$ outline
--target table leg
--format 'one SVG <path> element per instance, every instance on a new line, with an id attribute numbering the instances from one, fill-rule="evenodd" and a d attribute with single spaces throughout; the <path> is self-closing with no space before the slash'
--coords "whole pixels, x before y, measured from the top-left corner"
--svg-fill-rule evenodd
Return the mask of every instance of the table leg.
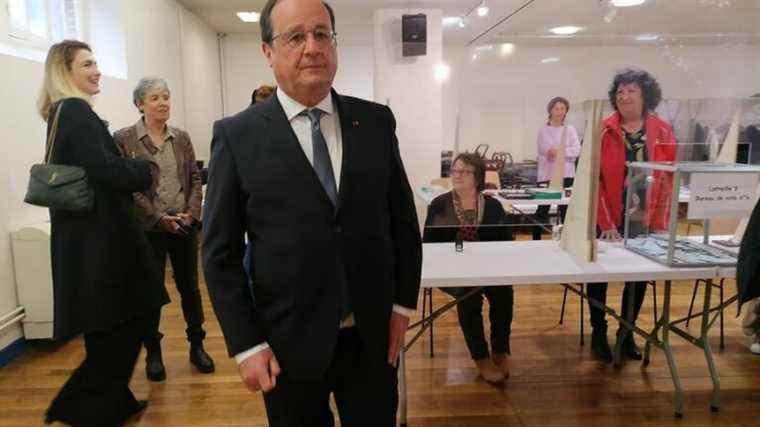
<path id="1" fill-rule="evenodd" d="M 659 336 L 660 330 L 663 328 L 664 322 L 662 315 L 656 322 L 650 334 L 653 339 L 652 341 L 648 339 L 645 344 L 642 363 L 643 366 L 648 366 L 650 362 L 650 357 L 652 345 L 657 342 L 653 340 L 655 340 L 659 340 Z"/>
<path id="2" fill-rule="evenodd" d="M 671 281 L 665 281 L 664 300 L 662 312 L 664 328 L 662 330 L 662 348 L 665 353 L 668 364 L 675 389 L 675 418 L 683 418 L 683 390 L 670 343 L 669 332 L 670 334 L 670 325 Z"/>
<path id="3" fill-rule="evenodd" d="M 399 405 L 398 410 L 401 427 L 407 427 L 407 394 L 405 368 L 405 350 L 403 344 L 399 351 L 398 380 Z"/>
<path id="4" fill-rule="evenodd" d="M 706 284 L 701 325 L 701 339 L 713 386 L 713 390 L 711 402 L 711 410 L 718 413 L 720 406 L 720 378 L 713 357 L 708 335 L 710 324 L 710 308 L 712 288 L 713 286 L 712 279 L 709 279 Z"/>
<path id="5" fill-rule="evenodd" d="M 622 346 L 623 338 L 627 336 L 628 333 L 632 333 L 632 330 L 620 323 L 620 326 L 616 335 L 616 339 L 614 355 L 614 367 L 619 369 L 622 365 Z M 624 285 L 624 292 L 628 297 L 621 303 L 627 305 L 627 313 L 628 315 L 626 319 L 629 323 L 633 324 L 634 321 L 633 316 L 635 301 L 635 285 L 626 283 Z M 629 292 L 625 292 L 626 289 Z"/>

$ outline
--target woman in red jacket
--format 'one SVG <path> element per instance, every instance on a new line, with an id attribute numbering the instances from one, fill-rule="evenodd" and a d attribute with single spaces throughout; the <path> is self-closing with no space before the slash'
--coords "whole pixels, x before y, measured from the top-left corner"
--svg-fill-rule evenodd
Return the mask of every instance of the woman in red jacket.
<path id="1" fill-rule="evenodd" d="M 627 187 L 626 179 L 627 169 L 626 162 L 642 161 L 665 162 L 675 161 L 676 153 L 675 137 L 669 124 L 657 117 L 654 111 L 662 97 L 659 85 L 653 76 L 646 71 L 626 69 L 616 74 L 609 91 L 609 99 L 616 112 L 603 121 L 599 195 L 597 215 L 597 228 L 601 239 L 609 241 L 620 241 L 624 226 L 624 204 Z M 640 200 L 639 208 L 648 213 L 642 223 L 651 230 L 667 230 L 672 183 L 672 176 L 655 172 L 653 182 L 646 194 L 635 198 Z M 592 329 L 592 351 L 600 359 L 607 362 L 612 361 L 612 354 L 607 339 L 607 324 L 604 311 L 589 304 Z M 622 317 L 635 322 L 643 302 L 647 282 L 626 282 L 622 300 Z M 622 340 L 622 356 L 640 361 L 641 354 L 634 341 L 632 333 L 621 327 L 618 331 L 618 339 Z M 593 283 L 588 286 L 588 296 L 606 304 L 607 283 Z M 627 302 L 630 292 L 634 292 L 634 311 L 630 314 Z"/>

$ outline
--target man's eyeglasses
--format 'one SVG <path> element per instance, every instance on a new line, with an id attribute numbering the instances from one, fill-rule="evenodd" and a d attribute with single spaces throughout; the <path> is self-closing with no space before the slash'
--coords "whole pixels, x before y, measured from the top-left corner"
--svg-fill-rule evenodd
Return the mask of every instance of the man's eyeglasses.
<path id="1" fill-rule="evenodd" d="M 311 33 L 316 43 L 321 46 L 332 45 L 334 48 L 337 44 L 337 33 L 326 28 L 317 28 L 309 31 L 295 30 L 273 36 L 272 42 L 279 38 L 282 44 L 290 48 L 300 48 L 305 44 L 309 33 Z"/>
<path id="2" fill-rule="evenodd" d="M 451 169 L 450 172 L 452 176 L 466 176 L 473 175 L 475 171 L 464 169 Z"/>

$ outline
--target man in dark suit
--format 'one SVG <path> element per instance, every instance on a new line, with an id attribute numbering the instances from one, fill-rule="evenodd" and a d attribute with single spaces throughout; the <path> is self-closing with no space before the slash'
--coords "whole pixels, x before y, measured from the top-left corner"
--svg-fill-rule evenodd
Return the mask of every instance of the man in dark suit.
<path id="1" fill-rule="evenodd" d="M 262 47 L 279 85 L 274 97 L 215 124 L 204 218 L 204 266 L 209 292 L 231 356 L 235 356 L 242 380 L 251 391 L 263 391 L 269 421 L 272 426 L 334 426 L 328 398 L 333 393 L 343 426 L 393 426 L 398 399 L 396 361 L 410 317 L 416 307 L 421 267 L 421 239 L 411 191 L 399 154 L 394 117 L 387 107 L 338 94 L 331 88 L 337 65 L 333 10 L 321 0 L 269 0 L 261 14 Z M 253 287 L 251 296 L 242 262 L 245 232 L 252 244 L 250 265 Z"/>

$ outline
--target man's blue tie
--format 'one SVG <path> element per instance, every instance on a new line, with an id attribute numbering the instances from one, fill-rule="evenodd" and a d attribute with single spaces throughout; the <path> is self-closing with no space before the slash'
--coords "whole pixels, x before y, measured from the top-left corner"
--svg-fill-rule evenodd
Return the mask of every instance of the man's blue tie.
<path id="1" fill-rule="evenodd" d="M 313 150 L 313 167 L 321 183 L 333 205 L 337 207 L 337 190 L 335 177 L 326 141 L 321 130 L 320 119 L 326 113 L 321 110 L 314 108 L 315 109 L 305 110 L 300 114 L 308 116 L 311 122 L 311 131 Z"/>

